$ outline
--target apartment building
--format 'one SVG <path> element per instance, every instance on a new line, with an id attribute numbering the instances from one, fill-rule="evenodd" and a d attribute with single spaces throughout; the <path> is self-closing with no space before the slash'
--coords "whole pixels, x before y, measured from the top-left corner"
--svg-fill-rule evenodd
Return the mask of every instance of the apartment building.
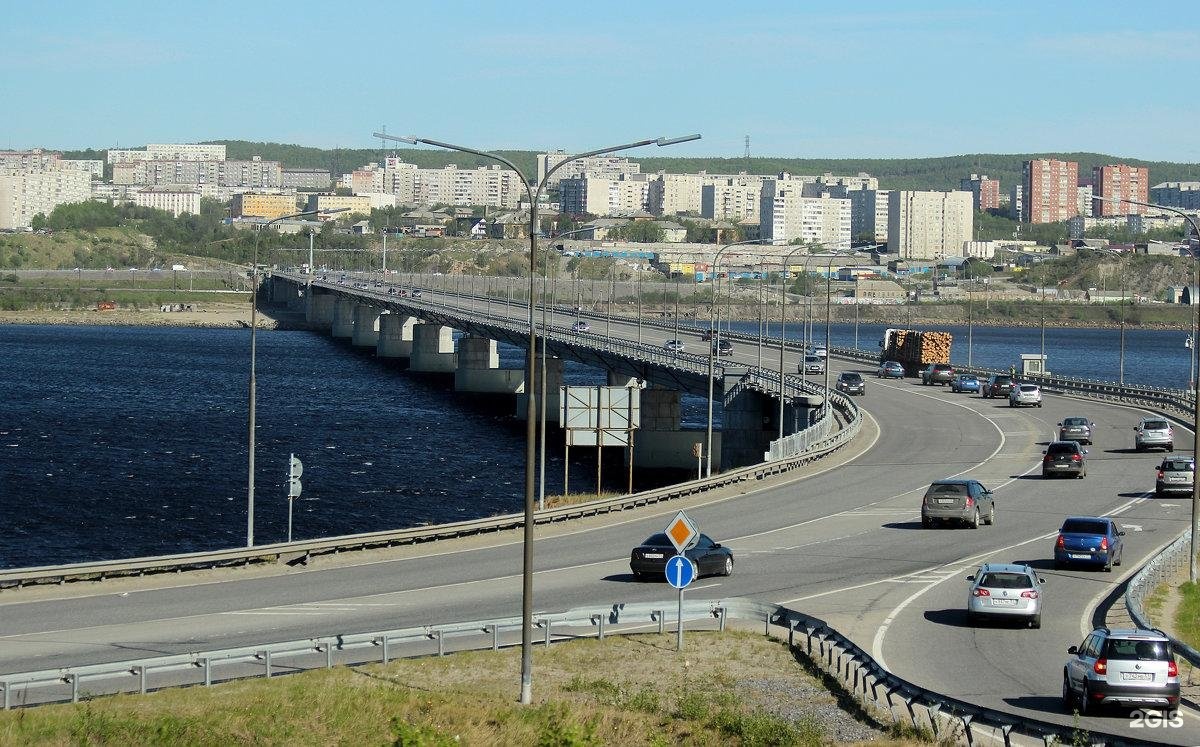
<path id="1" fill-rule="evenodd" d="M 1010 192 L 1009 207 L 1009 217 L 1015 220 L 1021 220 L 1024 203 L 1024 189 L 1023 185 L 1013 185 Z"/>
<path id="2" fill-rule="evenodd" d="M 561 212 L 572 215 L 588 214 L 600 217 L 616 215 L 628 215 L 641 211 L 649 212 L 651 177 L 646 174 L 637 173 L 622 175 L 616 179 L 589 177 L 580 177 L 564 179 L 559 182 Z"/>
<path id="3" fill-rule="evenodd" d="M 1200 210 L 1200 182 L 1192 181 L 1190 182 L 1163 182 L 1153 186 L 1149 191 L 1150 197 L 1150 202 L 1169 207 L 1173 207 L 1190 210 Z"/>
<path id="4" fill-rule="evenodd" d="M 763 178 L 744 175 L 714 177 L 701 187 L 701 197 L 700 216 L 708 219 L 735 222 L 746 220 L 759 223 Z"/>
<path id="5" fill-rule="evenodd" d="M 855 239 L 867 239 L 877 242 L 886 242 L 888 233 L 888 214 L 889 196 L 893 193 L 888 190 L 867 189 L 863 190 L 852 190 L 846 193 L 851 205 L 851 232 Z"/>
<path id="6" fill-rule="evenodd" d="M 556 187 L 563 179 L 592 177 L 619 180 L 621 177 L 640 173 L 641 165 L 624 157 L 607 155 L 609 156 L 594 156 L 573 161 L 555 171 L 547 184 L 547 188 Z M 543 153 L 537 155 L 538 182 L 545 178 L 548 171 L 563 162 L 571 159 L 573 155 L 560 150 L 549 153 Z"/>
<path id="7" fill-rule="evenodd" d="M 91 176 L 87 172 L 70 169 L 47 168 L 34 171 L 11 171 L 0 172 L 0 229 L 21 229 L 30 227 L 33 217 L 39 214 L 48 215 L 60 204 L 83 202 L 91 199 Z"/>
<path id="8" fill-rule="evenodd" d="M 986 175 L 971 174 L 969 178 L 960 179 L 960 190 L 972 192 L 973 198 L 973 209 L 979 211 L 1000 209 L 1000 180 L 991 179 Z"/>
<path id="9" fill-rule="evenodd" d="M 354 214 L 369 215 L 372 207 L 372 201 L 370 197 L 365 195 L 352 196 L 325 194 L 314 194 L 309 196 L 306 210 L 317 212 L 316 219 L 323 221 L 344 218 Z M 345 209 L 345 212 L 333 214 L 329 211 Z"/>
<path id="10" fill-rule="evenodd" d="M 1023 199 L 1021 217 L 1022 222 L 1035 224 L 1065 221 L 1078 214 L 1078 163 L 1053 159 L 1037 159 L 1024 162 L 1023 175 Z"/>
<path id="11" fill-rule="evenodd" d="M 682 174 L 659 172 L 650 179 L 647 206 L 647 211 L 657 216 L 685 214 L 700 215 L 702 211 L 703 195 L 703 187 L 713 178 L 703 172 L 696 174 Z"/>
<path id="12" fill-rule="evenodd" d="M 284 168 L 281 174 L 281 186 L 286 189 L 328 189 L 332 184 L 332 179 L 330 171 L 326 169 L 305 168 L 291 169 Z"/>
<path id="13" fill-rule="evenodd" d="M 270 194 L 247 192 L 232 195 L 230 214 L 232 218 L 261 218 L 270 220 L 278 218 L 297 212 L 296 196 L 289 194 Z"/>
<path id="14" fill-rule="evenodd" d="M 378 163 L 370 163 L 365 166 L 354 170 L 350 175 L 350 188 L 354 194 L 377 193 L 385 193 L 385 169 L 380 167 Z"/>
<path id="15" fill-rule="evenodd" d="M 1094 200 L 1094 214 L 1101 217 L 1119 215 L 1140 214 L 1146 211 L 1146 206 L 1123 202 L 1119 200 L 1129 199 L 1144 203 L 1149 200 L 1149 176 L 1147 168 L 1118 164 L 1093 167 L 1093 179 L 1094 195 L 1100 199 Z"/>
<path id="16" fill-rule="evenodd" d="M 56 167 L 60 169 L 66 169 L 82 171 L 88 173 L 95 179 L 102 179 L 104 175 L 104 161 L 97 159 L 59 159 L 57 163 Z"/>
<path id="17" fill-rule="evenodd" d="M 1080 184 L 1077 188 L 1077 210 L 1079 216 L 1092 217 L 1094 213 L 1094 209 L 1095 201 L 1092 199 L 1093 195 L 1093 187 L 1091 183 Z"/>
<path id="18" fill-rule="evenodd" d="M 264 161 L 258 156 L 249 161 L 147 160 L 120 162 L 113 165 L 113 183 L 152 186 L 183 186 L 214 185 L 222 187 L 238 187 L 268 189 L 281 188 L 282 176 L 282 167 L 279 161 Z"/>
<path id="19" fill-rule="evenodd" d="M 28 150 L 0 150 L 0 170 L 8 171 L 12 170 L 26 172 L 54 168 L 61 161 L 61 153 L 54 151 L 47 151 L 39 148 Z"/>
<path id="20" fill-rule="evenodd" d="M 215 144 L 150 144 L 144 149 L 114 149 L 107 151 L 106 157 L 109 164 L 117 164 L 141 161 L 159 160 L 172 161 L 226 161 L 226 146 Z"/>
<path id="21" fill-rule="evenodd" d="M 147 207 L 166 211 L 177 217 L 185 213 L 199 215 L 201 196 L 198 191 L 171 188 L 167 187 L 150 187 L 138 190 L 133 196 L 134 204 L 143 207 Z"/>
<path id="22" fill-rule="evenodd" d="M 830 197 L 804 197 L 803 192 L 803 183 L 781 179 L 770 179 L 763 182 L 760 206 L 760 238 L 774 245 L 783 245 L 795 240 L 805 243 L 828 245 L 843 244 L 848 247 L 851 240 L 851 209 L 850 200 Z"/>
<path id="23" fill-rule="evenodd" d="M 962 256 L 965 244 L 973 239 L 973 197 L 970 192 L 962 191 L 941 192 L 937 191 L 894 191 L 889 199 L 888 250 L 904 260 Z"/>

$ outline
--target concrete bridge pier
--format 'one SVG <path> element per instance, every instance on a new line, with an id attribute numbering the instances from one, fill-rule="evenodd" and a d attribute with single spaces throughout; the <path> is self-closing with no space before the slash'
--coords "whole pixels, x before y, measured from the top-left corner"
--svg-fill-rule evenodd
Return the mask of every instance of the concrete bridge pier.
<path id="1" fill-rule="evenodd" d="M 726 392 L 723 411 L 722 430 L 723 437 L 719 451 L 714 440 L 714 457 L 720 452 L 722 469 L 731 469 L 761 462 L 763 453 L 767 451 L 771 441 L 778 435 L 778 400 L 764 393 L 738 386 L 742 376 L 738 374 L 726 374 L 724 390 Z"/>
<path id="2" fill-rule="evenodd" d="M 310 287 L 305 299 L 305 305 L 306 321 L 310 324 L 318 326 L 327 326 L 332 327 L 334 302 L 335 297 L 331 295 L 318 293 Z"/>
<path id="3" fill-rule="evenodd" d="M 379 339 L 380 321 L 380 308 L 361 304 L 356 304 L 353 310 L 353 322 L 352 345 L 363 347 L 377 347 Z"/>
<path id="4" fill-rule="evenodd" d="M 559 425 L 561 394 L 561 388 L 563 384 L 563 359 L 548 357 L 545 362 L 546 388 L 546 418 L 547 424 Z M 527 401 L 524 391 L 523 380 L 516 401 L 516 408 L 515 417 L 519 420 L 525 420 L 527 412 Z M 537 365 L 535 369 L 539 375 L 543 372 L 540 355 L 537 360 Z M 540 400 L 541 386 L 539 377 L 535 394 Z"/>
<path id="5" fill-rule="evenodd" d="M 457 355 L 454 350 L 453 329 L 447 326 L 428 323 L 417 325 L 413 328 L 413 339 L 409 370 L 414 372 L 437 373 L 453 373 L 457 367 Z"/>
<path id="6" fill-rule="evenodd" d="M 683 430 L 681 426 L 681 393 L 676 390 L 660 388 L 646 388 L 641 391 L 640 400 L 641 419 L 639 428 L 634 435 L 634 465 L 640 468 L 689 470 L 695 475 L 699 465 L 693 450 L 695 445 L 700 443 L 703 450 L 707 433 L 703 430 Z M 714 446 L 713 470 L 719 470 L 721 462 L 721 431 L 714 431 Z"/>
<path id="7" fill-rule="evenodd" d="M 331 334 L 333 338 L 349 339 L 353 337 L 354 329 L 354 310 L 355 304 L 351 301 L 339 297 L 335 299 L 331 324 Z"/>
<path id="8" fill-rule="evenodd" d="M 467 335 L 459 338 L 457 366 L 455 373 L 455 390 L 462 392 L 515 394 L 523 390 L 524 376 L 524 369 L 500 369 L 496 341 L 485 337 Z"/>
<path id="9" fill-rule="evenodd" d="M 408 358 L 412 355 L 414 332 L 414 327 L 419 326 L 416 317 L 392 313 L 384 313 L 379 318 L 379 331 L 376 352 L 376 357 L 387 358 Z"/>

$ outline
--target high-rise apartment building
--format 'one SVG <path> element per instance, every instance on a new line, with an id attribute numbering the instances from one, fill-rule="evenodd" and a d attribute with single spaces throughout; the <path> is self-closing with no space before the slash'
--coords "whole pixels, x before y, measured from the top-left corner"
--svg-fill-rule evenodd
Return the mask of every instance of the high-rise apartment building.
<path id="1" fill-rule="evenodd" d="M 749 220 L 755 223 L 759 223 L 763 178 L 741 175 L 713 178 L 701 188 L 701 203 L 700 214 L 702 218 L 734 222 Z"/>
<path id="2" fill-rule="evenodd" d="M 1027 223 L 1045 223 L 1065 221 L 1078 214 L 1078 163 L 1053 159 L 1036 159 L 1024 162 L 1023 197 L 1021 220 Z"/>
<path id="3" fill-rule="evenodd" d="M 624 176 L 640 173 L 641 165 L 624 157 L 609 155 L 605 156 L 594 156 L 573 161 L 556 170 L 547 184 L 547 189 L 557 186 L 562 179 L 573 178 L 593 177 L 617 180 Z M 547 172 L 559 164 L 572 158 L 572 154 L 560 150 L 550 153 L 537 154 L 538 182 L 545 178 Z"/>
<path id="4" fill-rule="evenodd" d="M 139 206 L 157 209 L 172 213 L 175 218 L 185 213 L 199 215 L 201 196 L 199 192 L 193 190 L 179 189 L 167 187 L 148 187 L 137 191 L 134 195 L 134 204 Z"/>
<path id="5" fill-rule="evenodd" d="M 973 209 L 977 211 L 994 210 L 998 209 L 1000 205 L 1000 180 L 991 179 L 986 175 L 971 174 L 969 178 L 960 179 L 960 190 L 969 191 L 973 194 Z"/>
<path id="6" fill-rule="evenodd" d="M 846 193 L 851 205 L 851 231 L 855 240 L 867 240 L 886 243 L 888 230 L 888 208 L 891 191 L 887 190 L 867 189 L 869 190 L 853 190 Z"/>
<path id="7" fill-rule="evenodd" d="M 851 211 L 850 200 L 830 197 L 805 197 L 803 184 L 781 179 L 768 179 L 763 184 L 760 208 L 760 237 L 771 244 L 783 245 L 795 240 L 806 243 L 830 246 L 838 245 L 851 246 Z"/>
<path id="8" fill-rule="evenodd" d="M 263 161 L 258 156 L 249 161 L 151 160 L 138 160 L 114 163 L 113 168 L 113 184 L 132 184 L 150 186 L 201 186 L 240 187 L 274 189 L 281 187 L 282 175 L 281 163 L 277 161 Z"/>
<path id="9" fill-rule="evenodd" d="M 286 189 L 328 189 L 332 184 L 331 172 L 326 169 L 305 168 L 289 169 L 282 169 L 281 186 Z"/>
<path id="10" fill-rule="evenodd" d="M 350 174 L 350 185 L 355 193 L 392 195 L 399 205 L 424 205 L 485 206 L 516 209 L 524 192 L 520 180 L 510 171 L 497 166 L 489 166 L 467 169 L 451 165 L 436 169 L 424 169 L 403 161 L 398 157 L 387 157 L 381 170 L 373 163 Z"/>
<path id="11" fill-rule="evenodd" d="M 1146 211 L 1145 206 L 1119 201 L 1123 199 L 1129 199 L 1144 203 L 1149 200 L 1149 176 L 1147 168 L 1119 164 L 1093 167 L 1093 184 L 1095 198 L 1093 214 L 1101 217 L 1118 215 L 1141 214 Z"/>
<path id="12" fill-rule="evenodd" d="M 1150 189 L 1150 202 L 1164 206 L 1192 210 L 1200 210 L 1200 182 L 1193 181 L 1191 182 L 1164 182 L 1156 185 Z"/>
<path id="13" fill-rule="evenodd" d="M 707 173 L 689 174 L 668 173 L 659 171 L 650 178 L 647 205 L 648 212 L 659 216 L 685 214 L 700 215 L 702 210 L 703 188 L 712 178 Z"/>
<path id="14" fill-rule="evenodd" d="M 290 194 L 265 194 L 249 192 L 233 194 L 231 204 L 231 218 L 261 218 L 270 220 L 282 217 L 297 212 L 296 197 Z"/>
<path id="15" fill-rule="evenodd" d="M 33 218 L 39 214 L 48 215 L 60 204 L 84 202 L 91 199 L 91 176 L 87 172 L 70 169 L 47 168 L 33 171 L 0 171 L 0 229 L 21 229 L 30 227 Z"/>
<path id="16" fill-rule="evenodd" d="M 888 248 L 902 259 L 930 259 L 962 256 L 964 244 L 973 238 L 973 213 L 971 192 L 962 191 L 940 192 L 932 191 L 893 191 L 889 200 Z"/>
<path id="17" fill-rule="evenodd" d="M 61 159 L 61 154 L 54 151 L 46 151 L 42 149 L 33 149 L 20 151 L 8 150 L 0 150 L 0 170 L 14 170 L 26 172 L 54 168 Z"/>
<path id="18" fill-rule="evenodd" d="M 621 214 L 626 215 L 641 211 L 648 212 L 651 180 L 650 175 L 638 173 L 624 175 L 616 179 L 589 177 L 566 178 L 559 182 L 561 212 L 572 215 L 590 214 L 599 217 Z"/>
<path id="19" fill-rule="evenodd" d="M 107 163 L 112 164 L 155 160 L 176 161 L 226 161 L 226 146 L 217 144 L 150 144 L 144 149 L 114 149 L 107 151 Z"/>

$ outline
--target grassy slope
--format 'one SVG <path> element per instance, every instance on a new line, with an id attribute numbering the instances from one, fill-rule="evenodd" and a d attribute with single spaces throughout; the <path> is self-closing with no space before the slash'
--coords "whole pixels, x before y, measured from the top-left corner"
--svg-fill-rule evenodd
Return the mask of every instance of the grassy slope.
<path id="1" fill-rule="evenodd" d="M 61 231 L 46 235 L 32 233 L 0 234 L 0 270 L 33 268 L 44 269 L 71 269 L 77 267 L 100 269 L 107 267 L 145 266 L 153 253 L 153 242 L 147 237 L 130 227 L 100 228 L 94 232 L 76 231 Z"/>

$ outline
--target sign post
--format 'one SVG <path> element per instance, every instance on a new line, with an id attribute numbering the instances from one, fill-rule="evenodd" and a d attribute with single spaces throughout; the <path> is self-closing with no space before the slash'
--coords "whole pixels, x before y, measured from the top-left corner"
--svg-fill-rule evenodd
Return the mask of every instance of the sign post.
<path id="1" fill-rule="evenodd" d="M 666 578 L 669 584 L 678 590 L 677 627 L 676 643 L 678 652 L 683 650 L 683 590 L 699 575 L 695 562 L 685 556 L 686 551 L 696 544 L 699 538 L 699 531 L 684 511 L 679 511 L 668 525 L 665 532 L 678 554 L 667 561 L 665 569 Z"/>
<path id="2" fill-rule="evenodd" d="M 289 467 L 288 514 L 288 529 L 287 540 L 290 544 L 292 540 L 292 528 L 293 508 L 294 498 L 301 496 L 302 486 L 300 478 L 303 473 L 303 465 L 300 459 L 296 458 L 294 454 L 290 454 Z"/>

